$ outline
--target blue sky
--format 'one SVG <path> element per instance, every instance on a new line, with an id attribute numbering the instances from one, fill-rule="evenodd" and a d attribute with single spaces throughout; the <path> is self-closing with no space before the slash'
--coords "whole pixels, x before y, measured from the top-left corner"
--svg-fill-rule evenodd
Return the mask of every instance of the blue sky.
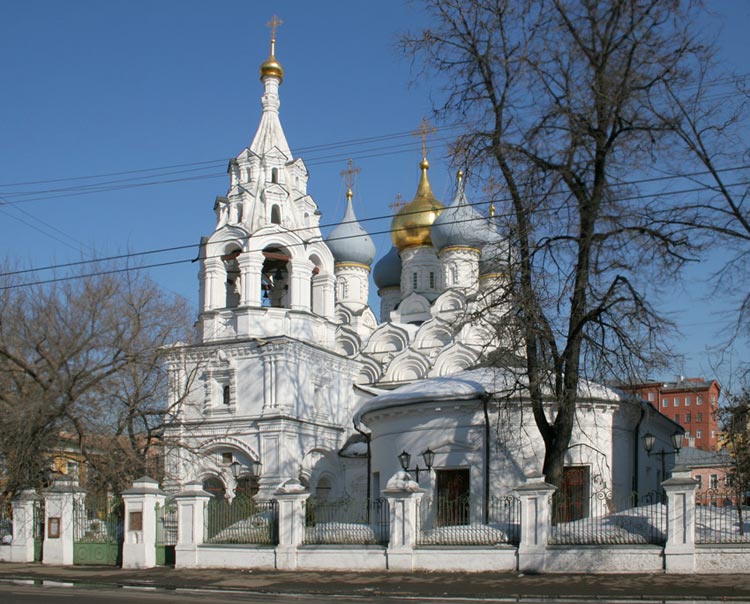
<path id="1" fill-rule="evenodd" d="M 385 216 L 397 194 L 412 198 L 418 178 L 419 140 L 408 135 L 431 110 L 430 82 L 416 80 L 408 60 L 400 56 L 395 45 L 399 32 L 425 22 L 419 4 L 392 0 L 372 2 L 314 1 L 206 1 L 191 0 L 75 1 L 30 0 L 3 3 L 0 13 L 0 64 L 4 85 L 0 100 L 0 218 L 0 254 L 26 266 L 35 267 L 126 252 L 195 244 L 214 227 L 213 200 L 226 192 L 226 162 L 250 142 L 260 116 L 259 64 L 268 56 L 268 19 L 277 13 L 284 22 L 278 33 L 277 56 L 287 72 L 281 91 L 281 117 L 291 148 L 304 158 L 310 171 L 310 191 L 323 213 L 322 225 L 333 224 L 343 214 L 344 190 L 340 173 L 350 155 L 361 169 L 355 191 L 355 208 L 360 219 Z M 720 297 L 707 298 L 708 288 L 691 286 L 663 300 L 687 335 L 675 345 L 686 357 L 676 373 L 710 376 L 714 373 L 705 349 L 725 327 Z M 738 72 L 750 72 L 745 32 L 750 31 L 750 1 L 720 0 L 710 3 L 716 16 L 707 26 L 720 32 L 721 59 Z M 197 265 L 186 262 L 152 271 L 155 280 L 197 303 Z M 430 180 L 439 199 L 450 201 L 453 180 L 444 151 L 450 132 L 440 132 L 432 143 Z M 166 168 L 149 173 L 162 184 L 105 190 L 83 195 L 57 189 L 96 184 L 104 187 L 143 184 L 143 169 Z M 190 259 L 196 248 L 143 257 L 145 264 Z M 370 232 L 388 230 L 389 218 L 364 223 Z M 390 246 L 388 236 L 375 236 L 379 258 Z M 705 266 L 690 272 L 692 284 L 704 276 Z M 118 173 L 97 179 L 37 182 Z M 346 147 L 337 142 L 387 137 Z"/>

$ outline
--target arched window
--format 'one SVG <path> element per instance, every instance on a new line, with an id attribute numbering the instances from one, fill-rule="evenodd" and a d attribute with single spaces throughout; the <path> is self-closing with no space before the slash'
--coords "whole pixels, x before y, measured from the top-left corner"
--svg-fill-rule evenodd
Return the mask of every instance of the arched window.
<path id="1" fill-rule="evenodd" d="M 319 479 L 315 491 L 315 496 L 318 502 L 324 502 L 329 500 L 332 488 L 330 480 L 328 476 L 324 476 Z"/>
<path id="2" fill-rule="evenodd" d="M 272 206 L 271 215 L 271 223 L 276 224 L 281 224 L 280 210 L 278 205 L 274 205 Z"/>
<path id="3" fill-rule="evenodd" d="M 278 184 L 278 168 L 272 168 L 271 176 L 271 180 L 273 184 Z"/>

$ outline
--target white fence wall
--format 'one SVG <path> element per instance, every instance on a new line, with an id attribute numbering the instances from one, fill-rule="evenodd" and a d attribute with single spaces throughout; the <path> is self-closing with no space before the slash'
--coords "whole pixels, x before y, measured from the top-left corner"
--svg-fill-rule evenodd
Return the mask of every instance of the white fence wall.
<path id="1" fill-rule="evenodd" d="M 643 573 L 653 572 L 725 574 L 750 572 L 750 538 L 746 543 L 716 544 L 696 543 L 695 481 L 677 471 L 663 485 L 669 501 L 666 523 L 667 537 L 665 545 L 549 545 L 551 496 L 555 489 L 540 476 L 531 477 L 515 492 L 520 510 L 520 542 L 493 545 L 433 546 L 419 544 L 419 507 L 424 492 L 404 473 L 397 473 L 383 492 L 388 499 L 390 540 L 387 545 L 304 545 L 307 491 L 299 483 L 282 485 L 276 493 L 278 504 L 278 545 L 204 544 L 206 509 L 210 496 L 196 484 L 176 496 L 179 513 L 179 535 L 176 547 L 176 566 L 182 568 L 231 568 L 353 570 L 485 571 L 569 573 Z M 144 556 L 156 546 L 154 531 L 133 527 L 132 543 L 123 552 L 123 567 L 147 567 L 154 564 L 152 555 Z M 162 497 L 155 484 L 142 479 L 125 495 L 126 511 L 145 512 L 154 507 L 153 499 Z M 0 545 L 0 561 L 11 561 L 13 549 L 24 548 L 24 541 L 33 538 L 32 531 L 14 531 L 13 545 Z M 53 491 L 49 495 L 60 496 Z"/>

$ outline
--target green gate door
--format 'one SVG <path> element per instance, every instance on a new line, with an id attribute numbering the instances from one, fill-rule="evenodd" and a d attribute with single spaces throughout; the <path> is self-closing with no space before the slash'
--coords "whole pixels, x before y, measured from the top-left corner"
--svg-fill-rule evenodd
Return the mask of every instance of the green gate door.
<path id="1" fill-rule="evenodd" d="M 41 562 L 43 555 L 43 545 L 45 529 L 44 521 L 45 515 L 44 501 L 40 500 L 33 503 L 33 531 L 34 551 L 33 553 L 35 562 Z"/>
<path id="2" fill-rule="evenodd" d="M 123 535 L 123 523 L 122 506 L 120 500 L 110 500 L 103 506 L 87 506 L 82 502 L 76 502 L 74 509 L 74 565 L 100 565 L 119 566 L 121 562 Z"/>
<path id="3" fill-rule="evenodd" d="M 173 566 L 175 563 L 175 546 L 177 542 L 178 519 L 177 514 L 177 507 L 174 500 L 167 500 L 163 506 L 156 505 L 156 565 L 169 565 Z"/>

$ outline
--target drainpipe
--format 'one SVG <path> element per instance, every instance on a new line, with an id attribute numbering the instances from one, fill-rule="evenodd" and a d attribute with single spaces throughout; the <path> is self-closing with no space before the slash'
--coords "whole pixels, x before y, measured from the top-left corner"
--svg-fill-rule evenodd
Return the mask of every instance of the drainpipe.
<path id="1" fill-rule="evenodd" d="M 371 434 L 365 432 L 358 427 L 357 423 L 353 419 L 353 426 L 356 431 L 365 437 L 367 448 L 367 490 L 368 512 L 367 510 L 368 518 L 368 522 L 369 524 L 369 519 L 371 495 L 372 486 L 371 485 L 372 481 L 371 476 Z"/>
<path id="2" fill-rule="evenodd" d="M 646 411 L 643 404 L 639 398 L 640 413 L 640 417 L 635 428 L 634 435 L 634 462 L 632 486 L 633 492 L 637 497 L 639 486 L 639 481 L 638 477 L 639 463 L 640 432 L 640 428 L 646 414 Z"/>
<path id="3" fill-rule="evenodd" d="M 490 462 L 491 458 L 490 453 L 490 428 L 488 404 L 492 394 L 486 392 L 482 397 L 484 418 L 485 422 L 484 431 L 484 451 L 485 455 L 484 464 L 484 507 L 483 511 L 484 519 L 484 524 L 489 524 L 489 518 L 490 481 Z"/>

